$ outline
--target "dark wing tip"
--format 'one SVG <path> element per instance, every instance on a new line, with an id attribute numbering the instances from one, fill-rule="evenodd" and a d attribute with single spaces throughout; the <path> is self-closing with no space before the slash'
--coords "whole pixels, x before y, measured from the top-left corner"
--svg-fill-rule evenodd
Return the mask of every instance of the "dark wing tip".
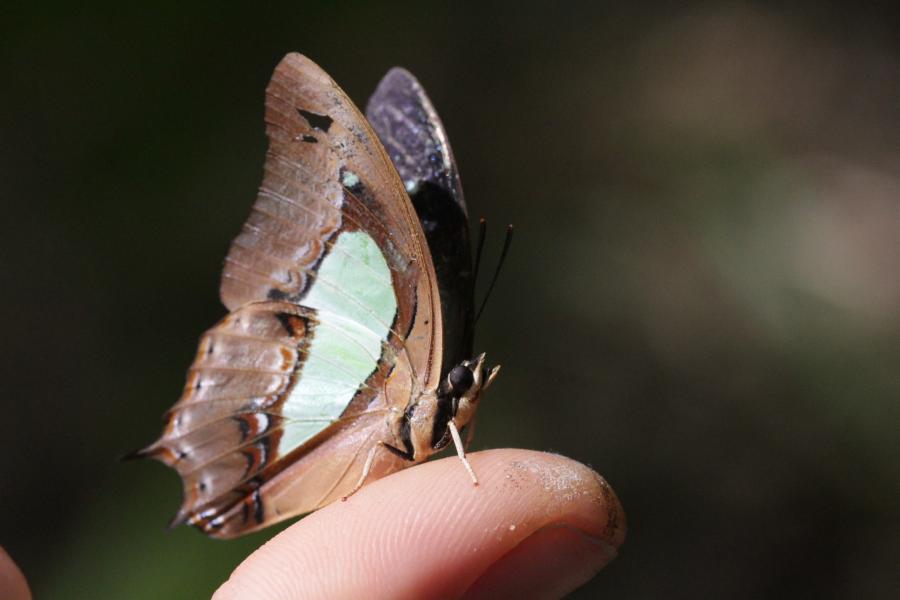
<path id="1" fill-rule="evenodd" d="M 118 461 L 125 462 L 147 458 L 151 456 L 153 452 L 152 447 L 144 447 L 126 453 L 118 457 Z"/>

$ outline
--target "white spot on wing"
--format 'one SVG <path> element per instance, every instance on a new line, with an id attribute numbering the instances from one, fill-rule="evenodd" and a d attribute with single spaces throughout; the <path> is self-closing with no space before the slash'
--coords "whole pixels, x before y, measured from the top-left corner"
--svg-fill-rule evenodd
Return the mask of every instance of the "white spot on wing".
<path id="1" fill-rule="evenodd" d="M 351 171 L 347 170 L 343 175 L 342 180 L 342 185 L 347 188 L 351 188 L 359 184 L 360 180 L 356 174 Z"/>
<path id="2" fill-rule="evenodd" d="M 261 413 L 257 413 L 253 415 L 255 421 L 255 425 L 254 430 L 261 432 L 267 430 L 269 425 L 269 418 L 267 414 Z"/>

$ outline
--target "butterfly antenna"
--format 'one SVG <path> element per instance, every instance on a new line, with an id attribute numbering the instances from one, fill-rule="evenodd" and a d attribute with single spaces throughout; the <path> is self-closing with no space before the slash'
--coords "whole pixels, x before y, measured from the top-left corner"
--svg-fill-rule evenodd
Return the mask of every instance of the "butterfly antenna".
<path id="1" fill-rule="evenodd" d="M 477 279 L 484 245 L 486 236 L 486 220 L 482 217 L 479 221 L 479 229 L 475 261 L 472 283 L 473 287 Z"/>
<path id="2" fill-rule="evenodd" d="M 476 324 L 484 310 L 488 300 L 493 290 L 498 278 L 511 244 L 514 229 L 511 223 L 507 227 L 504 243 L 497 266 L 488 289 L 475 318 Z"/>

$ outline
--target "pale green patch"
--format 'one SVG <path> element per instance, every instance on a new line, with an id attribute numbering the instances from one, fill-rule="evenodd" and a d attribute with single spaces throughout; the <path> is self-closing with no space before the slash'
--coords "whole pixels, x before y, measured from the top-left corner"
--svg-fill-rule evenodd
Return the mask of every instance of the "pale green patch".
<path id="1" fill-rule="evenodd" d="M 316 274 L 312 287 L 301 303 L 317 310 L 319 324 L 314 331 L 306 363 L 302 366 L 301 377 L 283 406 L 282 413 L 288 420 L 280 446 L 280 452 L 285 453 L 305 442 L 338 418 L 353 397 L 360 386 L 376 367 L 397 309 L 397 301 L 393 288 L 389 266 L 374 240 L 363 231 L 341 233 Z"/>
<path id="2" fill-rule="evenodd" d="M 342 179 L 342 183 L 344 187 L 351 188 L 357 185 L 360 181 L 359 177 L 353 172 L 348 170 L 344 174 Z"/>

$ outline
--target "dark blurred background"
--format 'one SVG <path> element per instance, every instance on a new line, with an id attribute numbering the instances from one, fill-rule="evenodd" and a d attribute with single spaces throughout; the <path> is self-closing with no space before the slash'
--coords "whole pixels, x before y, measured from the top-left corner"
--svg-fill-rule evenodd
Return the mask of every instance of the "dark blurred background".
<path id="1" fill-rule="evenodd" d="M 200 333 L 224 314 L 216 293 L 222 260 L 256 193 L 264 152 L 263 89 L 282 54 L 297 49 L 321 64 L 360 105 L 389 66 L 404 65 L 419 76 L 443 116 L 458 159 L 471 212 L 492 223 L 489 252 L 496 254 L 506 221 L 517 225 L 517 239 L 475 343 L 505 367 L 480 414 L 476 448 L 512 446 L 556 451 L 591 464 L 608 478 L 625 504 L 631 531 L 618 559 L 576 598 L 900 598 L 900 72 L 900 27 L 887 13 L 850 4 L 647 3 L 509 3 L 476 8 L 453 4 L 295 2 L 236 10 L 175 4 L 145 13 L 117 4 L 104 9 L 42 3 L 0 9 L 0 240 L 3 401 L 0 464 L 0 541 L 22 565 L 38 598 L 190 598 L 207 596 L 269 532 L 232 542 L 210 541 L 194 530 L 163 531 L 181 496 L 178 477 L 158 464 L 119 464 L 116 456 L 156 438 L 162 413 L 177 399 Z"/>

